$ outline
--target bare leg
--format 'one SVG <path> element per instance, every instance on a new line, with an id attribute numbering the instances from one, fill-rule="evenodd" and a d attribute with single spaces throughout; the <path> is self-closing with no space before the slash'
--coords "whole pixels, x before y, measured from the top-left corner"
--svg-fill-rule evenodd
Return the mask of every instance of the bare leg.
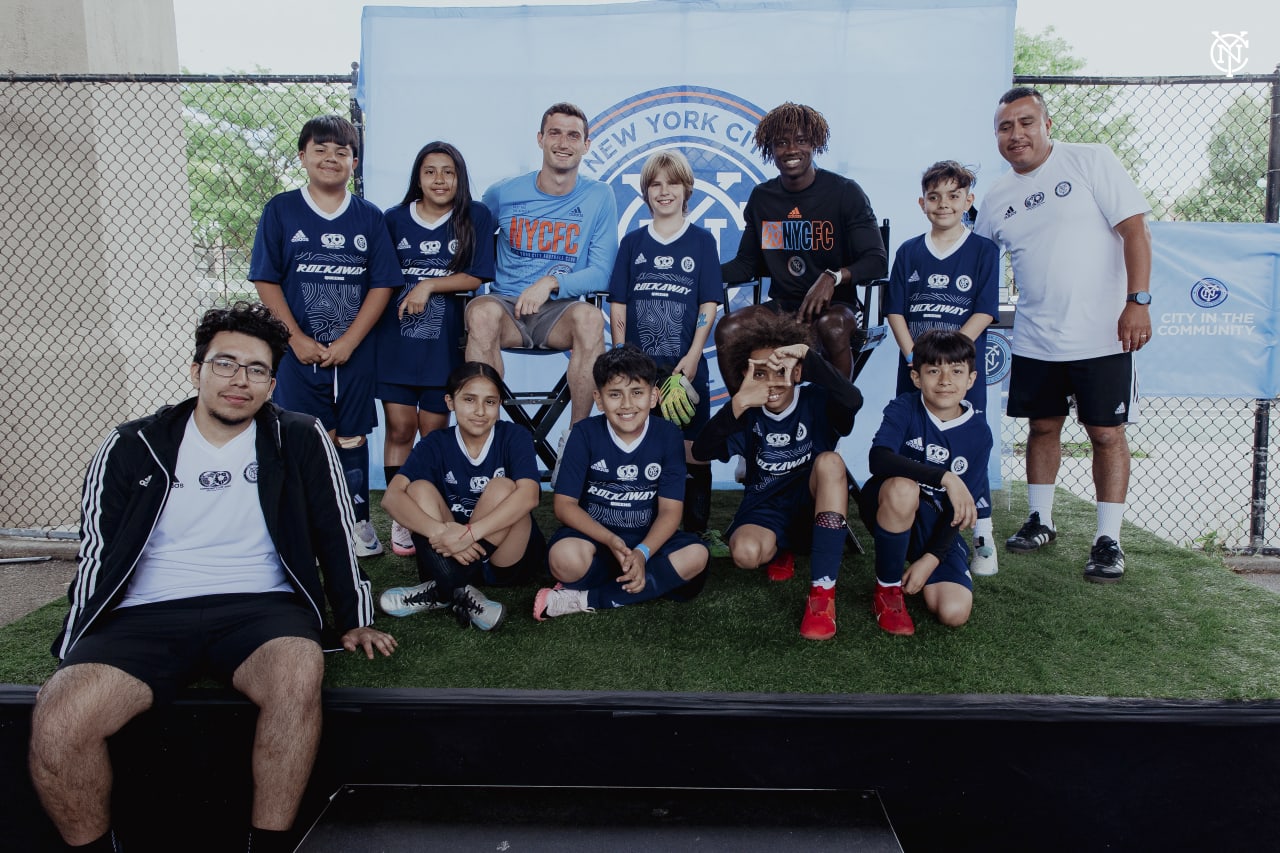
<path id="1" fill-rule="evenodd" d="M 416 408 L 408 405 L 383 402 L 385 421 L 384 466 L 400 466 L 406 461 L 417 436 L 418 421 Z"/>
<path id="2" fill-rule="evenodd" d="M 853 335 L 858 329 L 857 318 L 853 311 L 842 305 L 834 305 L 827 308 L 813 324 L 822 346 L 825 358 L 845 377 L 852 379 L 853 358 L 851 343 Z"/>
<path id="3" fill-rule="evenodd" d="M 479 297 L 468 303 L 465 314 L 467 333 L 465 360 L 490 364 L 502 377 L 504 369 L 501 351 L 502 347 L 519 347 L 524 341 L 518 329 L 499 301 L 491 297 Z"/>
<path id="4" fill-rule="evenodd" d="M 847 517 L 849 506 L 849 489 L 847 475 L 843 458 L 838 453 L 829 451 L 819 454 L 814 463 L 811 473 L 809 483 L 810 492 L 814 499 L 815 513 L 834 512 Z"/>
<path id="5" fill-rule="evenodd" d="M 588 571 L 596 551 L 596 545 L 586 540 L 570 537 L 559 541 L 548 551 L 548 563 L 552 574 L 559 582 L 570 583 L 580 580 Z"/>
<path id="6" fill-rule="evenodd" d="M 292 826 L 314 762 L 321 730 L 321 685 L 323 674 L 323 656 L 320 647 L 312 640 L 299 637 L 278 637 L 260 647 L 238 667 L 233 676 L 233 685 L 259 707 L 252 759 L 254 786 L 252 825 L 257 828 L 280 831 L 287 830 Z"/>
<path id="7" fill-rule="evenodd" d="M 490 559 L 494 564 L 502 566 L 513 566 L 523 555 L 528 544 L 532 522 L 529 514 L 520 516 L 510 527 L 488 533 L 484 538 L 497 547 Z M 472 514 L 473 521 L 483 518 L 491 512 L 516 490 L 516 483 L 507 477 L 491 479 L 478 500 Z"/>
<path id="8" fill-rule="evenodd" d="M 74 665 L 58 671 L 40 691 L 33 713 L 29 766 L 33 782 L 44 808 L 68 845 L 86 845 L 103 835 L 110 826 L 109 803 L 113 777 L 106 741 L 124 725 L 153 704 L 152 692 L 147 685 L 116 667 L 96 663 Z"/>
<path id="9" fill-rule="evenodd" d="M 734 530 L 729 542 L 731 556 L 736 566 L 743 569 L 755 569 L 772 560 L 777 553 L 777 544 L 776 535 L 770 529 L 757 525 L 745 524 Z"/>
<path id="10" fill-rule="evenodd" d="M 1130 454 L 1124 426 L 1108 427 L 1085 426 L 1091 442 L 1093 455 L 1093 476 L 1097 502 L 1125 503 L 1130 472 Z"/>
<path id="11" fill-rule="evenodd" d="M 1027 480 L 1029 484 L 1038 484 L 1051 485 L 1055 483 L 1061 460 L 1061 433 L 1065 420 L 1065 416 L 1031 419 L 1029 423 L 1029 432 L 1027 448 Z"/>
<path id="12" fill-rule="evenodd" d="M 595 361 L 604 351 L 603 329 L 604 325 L 603 314 L 593 304 L 579 303 L 566 310 L 553 327 L 547 338 L 547 345 L 556 350 L 571 350 L 567 374 L 567 380 L 571 398 L 571 425 L 590 415 L 595 387 L 592 370 Z"/>

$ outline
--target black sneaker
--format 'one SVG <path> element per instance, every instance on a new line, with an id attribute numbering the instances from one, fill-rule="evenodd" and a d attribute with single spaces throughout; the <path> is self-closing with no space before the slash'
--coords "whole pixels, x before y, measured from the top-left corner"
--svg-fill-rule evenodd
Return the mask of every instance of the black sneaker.
<path id="1" fill-rule="evenodd" d="M 1040 523 L 1039 512 L 1032 512 L 1022 527 L 1012 536 L 1005 541 L 1007 550 L 1015 552 L 1031 552 L 1056 539 L 1056 531 Z"/>
<path id="2" fill-rule="evenodd" d="M 1092 547 L 1090 557 L 1084 570 L 1084 580 L 1097 583 L 1116 583 L 1123 577 L 1125 563 L 1124 554 L 1118 543 L 1109 536 L 1102 536 Z"/>

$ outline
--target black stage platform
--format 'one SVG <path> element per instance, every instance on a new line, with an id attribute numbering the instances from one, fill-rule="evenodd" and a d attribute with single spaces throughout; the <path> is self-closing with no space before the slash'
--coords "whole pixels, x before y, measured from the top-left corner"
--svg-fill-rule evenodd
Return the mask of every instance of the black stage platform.
<path id="1" fill-rule="evenodd" d="M 1273 849 L 1280 834 L 1280 702 L 1249 703 L 1026 696 L 908 696 L 532 692 L 428 689 L 376 690 L 326 690 L 324 739 L 299 824 L 299 838 L 345 785 L 614 789 L 591 794 L 625 812 L 640 788 L 660 798 L 662 789 L 708 789 L 706 802 L 733 802 L 732 789 L 754 789 L 741 797 L 765 825 L 786 826 L 792 796 L 778 797 L 776 810 L 761 789 L 815 790 L 814 797 L 876 792 L 906 851 Z M 117 778 L 115 810 L 130 852 L 219 849 L 248 823 L 250 744 L 256 710 L 230 692 L 191 689 L 174 706 L 140 717 L 112 741 Z M 34 686 L 0 686 L 0 838 L 10 850 L 49 850 L 54 838 L 26 778 L 25 756 Z M 576 817 L 565 833 L 582 828 Z"/>

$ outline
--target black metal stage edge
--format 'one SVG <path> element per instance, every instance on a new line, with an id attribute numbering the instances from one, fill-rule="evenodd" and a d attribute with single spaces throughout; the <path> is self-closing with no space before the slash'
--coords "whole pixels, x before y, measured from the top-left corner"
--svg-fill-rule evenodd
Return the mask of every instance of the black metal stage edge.
<path id="1" fill-rule="evenodd" d="M 325 692 L 325 735 L 298 827 L 299 837 L 343 784 L 522 787 L 876 790 L 906 851 L 1269 849 L 1280 835 L 1280 703 L 1005 695 L 846 695 L 708 694 L 401 689 L 332 689 Z M 248 822 L 249 751 L 256 709 L 229 690 L 189 690 L 172 706 L 143 716 L 112 740 L 117 823 L 134 837 L 130 851 L 214 849 Z M 53 838 L 25 774 L 25 757 L 34 687 L 0 684 L 0 836 L 11 850 L 48 850 Z"/>

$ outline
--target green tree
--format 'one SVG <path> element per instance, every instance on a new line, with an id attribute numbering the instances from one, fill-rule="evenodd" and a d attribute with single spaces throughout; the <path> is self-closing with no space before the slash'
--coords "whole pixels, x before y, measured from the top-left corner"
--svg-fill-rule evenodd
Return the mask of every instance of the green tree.
<path id="1" fill-rule="evenodd" d="M 236 283 L 235 289 L 242 289 L 258 218 L 266 201 L 277 193 L 304 185 L 306 179 L 297 157 L 297 137 L 303 123 L 313 116 L 330 113 L 347 114 L 347 95 L 340 85 L 307 83 L 267 84 L 229 82 L 188 84 L 182 88 L 188 174 L 194 237 L 198 266 L 206 276 Z M 263 68 L 253 73 L 267 74 Z"/>
<path id="2" fill-rule="evenodd" d="M 1071 84 L 1037 84 L 1036 88 L 1044 95 L 1053 123 L 1052 137 L 1063 141 L 1103 143 L 1110 146 L 1137 182 L 1145 160 L 1138 146 L 1139 127 L 1132 114 L 1124 109 L 1121 100 L 1121 87 Z M 1015 30 L 1014 59 L 1014 75 L 1034 77 L 1078 75 L 1088 61 L 1073 54 L 1074 48 L 1050 26 L 1036 35 L 1019 28 Z"/>
<path id="3" fill-rule="evenodd" d="M 1265 217 L 1265 182 L 1268 146 L 1268 105 L 1264 97 L 1241 93 L 1215 122 L 1207 151 L 1209 163 L 1208 174 L 1200 179 L 1196 187 L 1180 196 L 1173 206 L 1173 217 L 1178 220 L 1213 222 L 1262 222 Z"/>

